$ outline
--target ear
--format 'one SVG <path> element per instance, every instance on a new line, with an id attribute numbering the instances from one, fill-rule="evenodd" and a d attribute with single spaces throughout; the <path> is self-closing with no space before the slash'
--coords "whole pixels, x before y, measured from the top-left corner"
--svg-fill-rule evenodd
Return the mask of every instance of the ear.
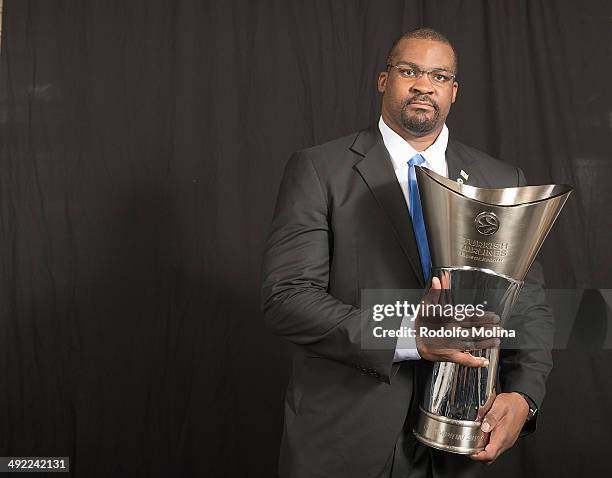
<path id="1" fill-rule="evenodd" d="M 455 102 L 458 90 L 458 82 L 454 81 L 452 88 L 453 88 L 451 104 Z"/>
<path id="2" fill-rule="evenodd" d="M 388 77 L 388 72 L 384 71 L 379 73 L 378 82 L 378 91 L 382 93 L 384 93 L 386 89 L 386 84 Z"/>

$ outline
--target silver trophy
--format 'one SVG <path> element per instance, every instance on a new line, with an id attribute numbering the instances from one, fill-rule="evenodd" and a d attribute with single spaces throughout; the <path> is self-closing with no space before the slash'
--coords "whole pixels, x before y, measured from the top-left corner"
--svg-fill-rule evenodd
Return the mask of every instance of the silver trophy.
<path id="1" fill-rule="evenodd" d="M 448 287 L 443 292 L 446 302 L 452 304 L 486 304 L 486 309 L 499 315 L 502 326 L 510 314 L 525 277 L 541 246 L 572 190 L 568 185 L 548 185 L 493 189 L 478 188 L 455 182 L 422 167 L 415 167 L 429 245 L 432 264 L 431 276 L 443 277 Z M 448 362 L 435 362 L 426 387 L 414 433 L 419 441 L 435 448 L 461 454 L 471 454 L 483 450 L 490 435 L 481 431 L 480 426 L 494 399 L 499 356 L 499 347 L 473 351 L 473 355 L 485 357 L 489 360 L 489 366 L 481 368 L 471 368 Z"/>

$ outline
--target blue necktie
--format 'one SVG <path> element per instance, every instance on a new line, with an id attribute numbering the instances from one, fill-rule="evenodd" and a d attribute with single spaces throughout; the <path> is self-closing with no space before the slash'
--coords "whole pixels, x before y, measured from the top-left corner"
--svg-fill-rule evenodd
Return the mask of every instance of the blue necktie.
<path id="1" fill-rule="evenodd" d="M 413 227 L 417 243 L 424 276 L 426 283 L 429 279 L 431 265 L 431 261 L 422 209 L 415 172 L 415 166 L 420 165 L 426 161 L 421 154 L 416 154 L 413 158 L 408 161 L 408 177 L 409 209 L 412 219 Z"/>

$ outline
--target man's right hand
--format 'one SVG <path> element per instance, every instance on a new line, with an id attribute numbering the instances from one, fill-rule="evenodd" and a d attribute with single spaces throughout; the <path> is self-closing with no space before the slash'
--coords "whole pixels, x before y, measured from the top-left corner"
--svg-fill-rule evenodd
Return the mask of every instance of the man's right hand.
<path id="1" fill-rule="evenodd" d="M 452 362 L 469 367 L 485 367 L 489 363 L 486 358 L 473 356 L 470 351 L 492 348 L 499 345 L 499 338 L 474 337 L 472 333 L 472 326 L 478 327 L 491 328 L 495 326 L 499 326 L 500 320 L 496 313 L 486 312 L 482 317 L 465 318 L 462 322 L 452 317 L 443 317 L 439 315 L 428 315 L 420 314 L 415 318 L 416 332 L 416 344 L 419 355 L 424 359 L 436 362 Z M 423 298 L 423 304 L 439 304 L 442 292 L 449 288 L 448 275 L 443 275 L 441 280 L 433 276 L 431 288 Z M 429 337 L 418 334 L 422 326 L 430 330 L 437 330 L 442 329 L 459 331 L 463 328 L 469 332 L 468 337 Z"/>

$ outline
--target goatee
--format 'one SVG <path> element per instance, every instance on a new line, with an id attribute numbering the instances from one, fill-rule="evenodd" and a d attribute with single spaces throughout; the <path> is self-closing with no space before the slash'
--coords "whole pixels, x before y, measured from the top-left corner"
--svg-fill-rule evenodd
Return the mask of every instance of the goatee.
<path id="1" fill-rule="evenodd" d="M 401 120 L 402 126 L 414 136 L 423 136 L 433 131 L 437 126 L 440 114 L 438 105 L 430 101 L 425 101 L 434 108 L 434 116 L 428 117 L 427 112 L 411 111 L 407 110 L 412 102 L 417 100 L 416 98 L 412 98 L 405 101 L 401 110 Z M 420 99 L 417 101 L 424 101 Z"/>

